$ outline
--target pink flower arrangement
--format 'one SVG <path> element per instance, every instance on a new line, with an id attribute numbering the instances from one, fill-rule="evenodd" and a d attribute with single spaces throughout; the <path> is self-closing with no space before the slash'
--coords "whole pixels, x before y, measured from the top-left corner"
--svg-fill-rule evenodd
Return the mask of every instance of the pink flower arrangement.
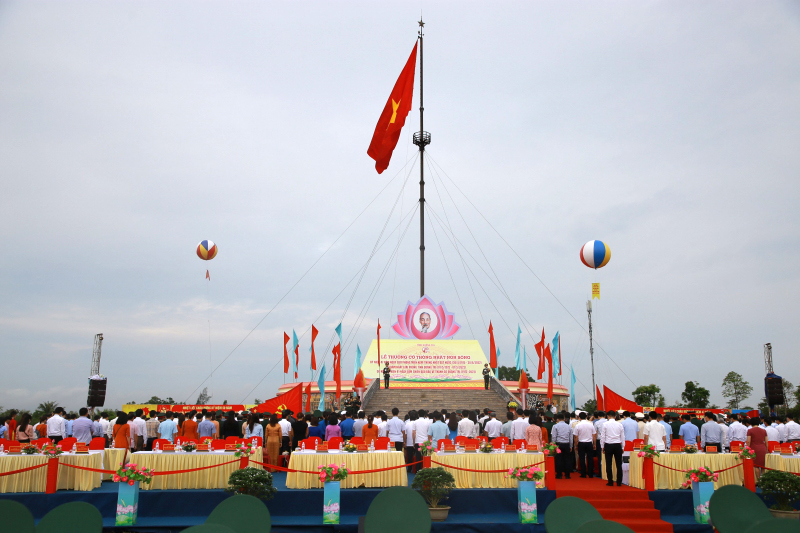
<path id="1" fill-rule="evenodd" d="M 751 459 L 755 458 L 756 455 L 753 449 L 745 445 L 739 453 L 737 457 L 741 460 L 747 459 Z"/>
<path id="2" fill-rule="evenodd" d="M 246 441 L 236 445 L 235 450 L 234 457 L 238 458 L 251 455 L 255 453 L 255 451 L 252 446 L 252 443 Z"/>
<path id="3" fill-rule="evenodd" d="M 691 488 L 692 483 L 718 481 L 720 475 L 705 467 L 698 467 L 700 468 L 685 470 L 685 480 L 681 488 Z"/>
<path id="4" fill-rule="evenodd" d="M 153 471 L 145 468 L 143 469 L 138 468 L 138 464 L 130 462 L 126 464 L 120 463 L 120 467 L 112 479 L 115 482 L 120 482 L 127 483 L 132 486 L 137 482 L 140 481 L 150 484 L 153 476 Z"/>
<path id="5" fill-rule="evenodd" d="M 324 483 L 326 482 L 341 481 L 347 477 L 348 471 L 344 464 L 340 466 L 333 464 L 326 466 L 318 466 L 319 474 L 319 480 Z"/>
<path id="6" fill-rule="evenodd" d="M 552 455 L 553 456 L 562 453 L 560 449 L 556 444 L 552 443 L 546 443 L 548 444 L 543 444 L 542 449 L 543 454 L 548 456 Z"/>
<path id="7" fill-rule="evenodd" d="M 427 440 L 420 445 L 420 449 L 422 456 L 428 456 L 432 455 L 435 451 L 434 447 L 433 449 L 432 441 L 428 440 Z"/>
<path id="8" fill-rule="evenodd" d="M 46 445 L 42 448 L 42 452 L 46 457 L 51 458 L 57 457 L 63 453 L 61 445 L 55 445 L 49 444 L 51 445 Z"/>
<path id="9" fill-rule="evenodd" d="M 504 477 L 513 478 L 522 481 L 538 481 L 544 478 L 544 472 L 536 466 L 530 466 L 528 467 L 517 467 L 509 470 L 507 475 Z"/>
<path id="10" fill-rule="evenodd" d="M 653 445 L 649 444 L 645 445 L 637 455 L 641 458 L 651 458 L 660 456 L 660 454 Z"/>

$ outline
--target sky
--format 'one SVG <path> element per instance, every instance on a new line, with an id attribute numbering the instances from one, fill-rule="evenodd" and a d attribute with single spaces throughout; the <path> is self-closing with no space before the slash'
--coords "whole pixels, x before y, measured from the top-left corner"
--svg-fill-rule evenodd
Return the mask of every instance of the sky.
<path id="1" fill-rule="evenodd" d="M 415 42 L 421 10 L 426 23 L 424 47 L 425 128 L 433 137 L 426 154 L 426 293 L 455 313 L 461 339 L 478 339 L 488 354 L 488 321 L 493 323 L 502 365 L 512 365 L 518 323 L 529 358 L 540 330 L 562 337 L 564 384 L 573 365 L 578 406 L 592 395 L 586 304 L 594 281 L 602 284 L 593 312 L 596 382 L 627 396 L 639 385 L 656 383 L 671 406 L 678 402 L 686 381 L 695 380 L 722 406 L 721 381 L 732 370 L 754 385 L 750 406 L 762 397 L 763 344 L 772 343 L 775 373 L 800 384 L 797 332 L 800 292 L 800 8 L 796 2 L 214 2 L 0 2 L 0 231 L 5 251 L 0 258 L 0 358 L 3 377 L 0 406 L 30 409 L 49 399 L 74 410 L 85 403 L 94 334 L 104 333 L 101 373 L 108 377 L 107 407 L 167 396 L 192 403 L 205 386 L 215 402 L 248 403 L 274 396 L 282 382 L 283 331 L 300 335 L 300 379 L 311 379 L 307 353 L 312 321 L 320 331 L 316 353 L 329 353 L 335 325 L 344 322 L 343 375 L 350 377 L 357 345 L 367 351 L 380 318 L 385 336 L 406 302 L 419 299 L 419 163 L 411 135 L 419 126 L 419 89 L 390 166 L 379 176 L 366 152 L 381 110 Z M 594 272 L 579 261 L 580 246 L 595 238 L 609 244 L 610 264 Z M 218 243 L 218 257 L 203 263 L 194 252 L 203 238 Z"/>

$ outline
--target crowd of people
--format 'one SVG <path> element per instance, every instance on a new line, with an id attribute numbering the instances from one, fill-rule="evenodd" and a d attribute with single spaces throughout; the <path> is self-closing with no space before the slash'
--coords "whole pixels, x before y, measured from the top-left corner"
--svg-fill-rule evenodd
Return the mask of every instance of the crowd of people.
<path id="1" fill-rule="evenodd" d="M 158 438 L 174 443 L 177 437 L 192 438 L 199 442 L 206 438 L 216 439 L 261 437 L 266 452 L 264 461 L 278 466 L 281 455 L 289 455 L 304 438 L 319 437 L 323 442 L 339 436 L 345 442 L 357 436 L 367 444 L 385 436 L 397 451 L 403 451 L 408 464 L 421 460 L 420 445 L 429 440 L 437 450 L 441 439 L 448 439 L 454 443 L 461 436 L 472 439 L 483 436 L 491 440 L 505 436 L 510 445 L 525 442 L 526 446 L 541 449 L 545 443 L 555 444 L 561 452 L 556 455 L 556 478 L 569 479 L 571 474 L 579 472 L 581 477 L 593 477 L 602 470 L 602 461 L 605 456 L 608 485 L 612 484 L 612 460 L 616 466 L 616 484 L 621 485 L 623 451 L 627 443 L 638 439 L 660 451 L 669 450 L 673 439 L 682 439 L 684 443 L 702 449 L 713 445 L 720 451 L 729 450 L 733 442 L 740 442 L 756 451 L 755 466 L 762 469 L 770 441 L 800 443 L 800 425 L 791 417 L 747 417 L 734 414 L 726 417 L 705 412 L 702 419 L 686 414 L 675 418 L 652 411 L 648 414 L 612 411 L 552 413 L 549 409 L 528 410 L 510 409 L 501 421 L 490 409 L 469 409 L 458 412 L 445 409 L 430 412 L 423 409 L 409 411 L 401 419 L 398 408 L 392 409 L 391 416 L 381 410 L 367 416 L 364 411 L 296 413 L 285 409 L 280 417 L 277 413 L 198 411 L 185 413 L 132 411 L 127 413 L 119 411 L 111 421 L 106 414 L 97 414 L 90 418 L 87 408 L 81 408 L 77 415 L 67 415 L 63 407 L 57 407 L 34 424 L 27 412 L 18 422 L 13 411 L 7 419 L 0 419 L 0 438 L 24 443 L 46 437 L 56 444 L 69 436 L 88 444 L 94 438 L 103 438 L 107 447 L 124 448 L 132 451 L 150 451 Z"/>

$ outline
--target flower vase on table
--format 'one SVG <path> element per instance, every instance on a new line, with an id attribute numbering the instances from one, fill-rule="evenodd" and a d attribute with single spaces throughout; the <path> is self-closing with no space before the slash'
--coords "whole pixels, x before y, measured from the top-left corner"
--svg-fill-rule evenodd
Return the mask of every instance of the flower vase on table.
<path id="1" fill-rule="evenodd" d="M 318 467 L 319 471 L 319 479 L 324 483 L 323 516 L 323 524 L 339 524 L 340 512 L 340 482 L 347 477 L 348 471 L 343 463 L 341 467 L 334 464 L 329 464 L 331 465 Z"/>
<path id="2" fill-rule="evenodd" d="M 527 524 L 533 524 L 538 523 L 538 514 L 536 498 L 536 484 L 543 479 L 544 474 L 537 466 L 511 468 L 506 476 L 518 480 L 518 510 L 520 523 Z"/>
<path id="3" fill-rule="evenodd" d="M 693 497 L 693 505 L 695 521 L 700 524 L 708 524 L 709 520 L 709 502 L 714 490 L 714 482 L 718 481 L 720 475 L 705 467 L 694 469 L 686 470 L 686 480 L 681 487 L 687 488 L 691 486 Z"/>
<path id="4" fill-rule="evenodd" d="M 120 466 L 113 478 L 113 481 L 119 483 L 118 500 L 117 504 L 115 525 L 120 526 L 135 525 L 137 520 L 140 482 L 150 483 L 153 474 L 151 470 L 147 469 L 139 469 L 137 464 L 133 463 L 128 463 Z"/>

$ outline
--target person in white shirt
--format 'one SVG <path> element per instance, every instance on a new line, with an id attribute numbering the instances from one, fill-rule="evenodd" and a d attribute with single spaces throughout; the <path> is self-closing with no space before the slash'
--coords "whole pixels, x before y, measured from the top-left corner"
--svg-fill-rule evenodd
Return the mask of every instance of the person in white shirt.
<path id="1" fill-rule="evenodd" d="M 785 425 L 786 429 L 786 435 L 785 442 L 800 442 L 800 424 L 794 421 L 794 416 L 786 414 L 787 421 Z"/>
<path id="2" fill-rule="evenodd" d="M 740 442 L 743 446 L 747 439 L 747 429 L 738 419 L 738 415 L 735 414 L 731 415 L 733 422 L 729 426 L 727 440 L 729 448 L 733 442 Z"/>
<path id="3" fill-rule="evenodd" d="M 61 407 L 56 407 L 53 415 L 47 421 L 47 437 L 51 440 L 53 444 L 56 444 L 66 437 L 66 424 L 63 415 L 65 410 Z"/>
<path id="4" fill-rule="evenodd" d="M 767 434 L 767 438 L 768 442 L 773 442 L 780 443 L 780 436 L 778 430 L 770 424 L 771 420 L 769 418 L 765 418 L 765 430 Z"/>
<path id="5" fill-rule="evenodd" d="M 485 429 L 487 435 L 490 440 L 500 437 L 502 434 L 502 423 L 496 419 L 496 413 L 491 412 L 489 416 L 489 420 L 486 422 Z"/>
<path id="6" fill-rule="evenodd" d="M 612 460 L 614 460 L 617 475 L 616 478 L 616 485 L 621 487 L 623 475 L 622 466 L 623 444 L 625 440 L 624 426 L 616 419 L 616 413 L 610 410 L 607 414 L 607 421 L 602 427 L 602 434 L 601 436 L 603 449 L 606 456 L 607 485 L 612 486 L 613 484 Z M 663 426 L 657 421 L 655 412 L 652 412 L 652 423 L 659 427 L 663 433 Z"/>
<path id="7" fill-rule="evenodd" d="M 779 433 L 780 438 L 780 442 L 786 442 L 786 431 L 785 424 L 783 418 L 778 418 L 777 420 L 777 424 L 774 424 Z"/>
<path id="8" fill-rule="evenodd" d="M 527 441 L 526 431 L 530 424 L 528 418 L 524 417 L 523 413 L 517 411 L 518 418 L 512 423 L 511 434 L 511 443 L 516 443 L 516 441 Z"/>
<path id="9" fill-rule="evenodd" d="M 718 421 L 718 424 L 723 433 L 723 441 L 722 446 L 726 448 L 728 448 L 729 444 L 728 439 L 728 427 L 724 422 L 721 414 Z"/>
<path id="10" fill-rule="evenodd" d="M 146 433 L 146 421 L 142 418 L 143 412 L 141 408 L 136 411 L 136 417 L 133 422 L 137 429 L 136 446 L 135 445 L 136 451 L 144 451 L 145 447 Z"/>
<path id="11" fill-rule="evenodd" d="M 410 464 L 416 461 L 417 448 L 415 445 L 416 441 L 415 428 L 416 423 L 419 417 L 417 411 L 413 410 L 409 412 L 409 419 L 405 422 L 403 431 L 404 435 L 405 453 L 406 464 Z M 407 472 L 412 473 L 414 467 L 410 466 L 407 466 Z"/>
<path id="12" fill-rule="evenodd" d="M 666 432 L 663 426 L 657 420 L 657 413 L 654 411 L 650 411 L 650 421 L 645 426 L 643 430 L 645 445 L 649 444 L 654 446 L 657 451 L 666 451 Z"/>
<path id="13" fill-rule="evenodd" d="M 285 418 L 281 417 L 277 424 L 281 427 L 282 444 L 279 451 L 282 454 L 291 450 L 291 445 L 293 434 L 291 423 Z"/>
<path id="14" fill-rule="evenodd" d="M 102 414 L 99 422 L 101 426 L 103 435 L 106 439 L 106 447 L 108 447 L 109 440 L 110 426 L 107 414 Z"/>
<path id="15" fill-rule="evenodd" d="M 365 415 L 364 411 L 358 411 L 357 418 L 353 424 L 353 431 L 355 437 L 363 437 L 362 432 L 363 426 L 366 425 Z"/>
<path id="16" fill-rule="evenodd" d="M 388 437 L 388 417 L 384 411 L 380 411 L 381 422 L 378 423 L 378 437 L 380 438 L 384 437 Z"/>
<path id="17" fill-rule="evenodd" d="M 598 473 L 602 474 L 602 468 L 603 454 L 601 438 L 602 432 L 602 427 L 607 421 L 605 412 L 601 411 L 595 413 L 595 419 L 593 423 L 598 437 L 595 449 L 595 457 L 597 458 L 598 468 Z"/>
<path id="18" fill-rule="evenodd" d="M 476 414 L 473 410 L 470 414 L 470 419 L 473 423 L 473 427 L 472 431 L 469 436 L 470 439 L 476 439 L 481 433 L 481 427 Z"/>
<path id="19" fill-rule="evenodd" d="M 397 451 L 403 451 L 404 438 L 403 431 L 405 422 L 398 417 L 399 410 L 396 406 L 392 410 L 393 417 L 388 422 L 388 436 L 391 442 L 393 442 Z"/>
<path id="20" fill-rule="evenodd" d="M 483 416 L 480 417 L 478 421 L 482 427 L 485 427 L 486 422 L 490 419 L 489 413 L 490 414 L 488 407 L 483 410 Z"/>
<path id="21" fill-rule="evenodd" d="M 469 413 L 466 409 L 462 412 L 463 418 L 458 422 L 458 427 L 457 436 L 464 436 L 470 439 L 474 429 L 474 425 L 473 421 L 469 419 Z"/>
<path id="22" fill-rule="evenodd" d="M 579 413 L 579 422 L 574 426 L 573 430 L 574 448 L 578 458 L 577 460 L 581 478 L 586 478 L 588 473 L 588 478 L 594 478 L 594 469 L 590 467 L 590 462 L 593 468 L 593 459 L 597 436 L 596 430 L 593 424 L 587 420 L 587 416 L 585 412 Z"/>
<path id="23" fill-rule="evenodd" d="M 427 435 L 428 429 L 432 423 L 432 420 L 427 415 L 429 414 L 424 410 L 419 410 L 418 412 L 419 418 L 415 422 L 414 428 L 416 433 L 415 442 L 416 448 L 419 449 L 419 446 L 427 440 Z M 418 459 L 421 460 L 421 454 Z"/>

